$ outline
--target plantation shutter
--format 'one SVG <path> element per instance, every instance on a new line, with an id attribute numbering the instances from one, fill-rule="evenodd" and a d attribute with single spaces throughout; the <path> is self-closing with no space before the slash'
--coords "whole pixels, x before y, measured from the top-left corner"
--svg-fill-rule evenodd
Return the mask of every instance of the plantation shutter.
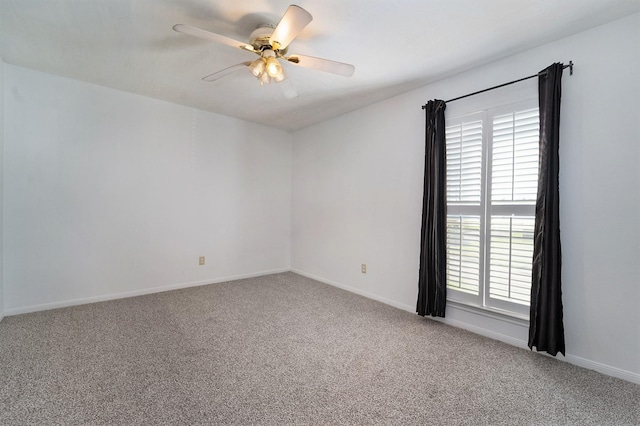
<path id="1" fill-rule="evenodd" d="M 475 121 L 447 127 L 446 132 L 447 167 L 447 199 L 448 205 L 461 204 L 480 204 L 481 198 L 482 147 L 482 121 Z"/>
<path id="2" fill-rule="evenodd" d="M 468 116 L 466 121 L 455 122 L 446 128 L 447 170 L 447 205 L 448 209 L 447 224 L 447 287 L 476 296 L 480 294 L 481 252 L 481 236 L 482 177 L 483 121 Z"/>
<path id="3" fill-rule="evenodd" d="M 493 119 L 492 164 L 491 172 L 492 176 L 491 203 L 507 203 L 522 202 L 535 204 L 537 192 L 538 161 L 539 143 L 538 137 L 539 129 L 539 116 L 537 108 L 498 116 Z"/>
<path id="4" fill-rule="evenodd" d="M 537 107 L 494 116 L 492 121 L 491 168 L 491 214 L 489 220 L 488 305 L 503 308 L 505 302 L 528 306 L 530 297 L 535 207 L 537 193 L 539 142 L 539 116 Z"/>

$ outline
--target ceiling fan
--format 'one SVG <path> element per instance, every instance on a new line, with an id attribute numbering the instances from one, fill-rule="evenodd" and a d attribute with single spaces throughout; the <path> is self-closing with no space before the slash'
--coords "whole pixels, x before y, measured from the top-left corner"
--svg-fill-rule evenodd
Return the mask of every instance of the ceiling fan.
<path id="1" fill-rule="evenodd" d="M 226 68 L 204 77 L 203 81 L 214 81 L 235 72 L 248 68 L 252 75 L 258 79 L 261 85 L 272 82 L 279 83 L 285 80 L 286 76 L 279 60 L 285 60 L 293 64 L 304 67 L 349 77 L 354 73 L 355 69 L 354 65 L 298 54 L 294 54 L 287 56 L 288 46 L 311 21 L 312 17 L 307 11 L 296 5 L 290 5 L 277 26 L 269 25 L 263 25 L 252 32 L 249 38 L 249 43 L 245 43 L 214 33 L 183 24 L 174 25 L 173 29 L 178 32 L 240 49 L 257 54 L 259 58 L 253 61 L 248 61 Z M 285 97 L 292 98 L 299 96 L 290 83 L 284 87 Z"/>

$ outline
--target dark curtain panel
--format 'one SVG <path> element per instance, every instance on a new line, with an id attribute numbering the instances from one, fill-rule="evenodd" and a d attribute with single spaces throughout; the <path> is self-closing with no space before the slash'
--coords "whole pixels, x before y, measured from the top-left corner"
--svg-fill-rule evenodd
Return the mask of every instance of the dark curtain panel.
<path id="1" fill-rule="evenodd" d="M 545 351 L 554 356 L 559 352 L 565 354 L 565 346 L 563 320 L 563 309 L 561 297 L 561 250 L 559 216 L 559 136 L 562 64 L 556 63 L 541 72 L 539 79 L 540 141 L 539 174 L 535 222 L 530 315 L 529 339 L 528 344 L 531 349 L 535 346 L 538 351 Z"/>
<path id="2" fill-rule="evenodd" d="M 445 123 L 444 113 L 446 106 L 445 102 L 441 100 L 432 100 L 425 105 L 426 119 L 425 163 L 420 264 L 419 275 L 419 289 L 417 305 L 417 313 L 422 316 L 428 315 L 444 317 L 446 301 L 446 156 Z"/>

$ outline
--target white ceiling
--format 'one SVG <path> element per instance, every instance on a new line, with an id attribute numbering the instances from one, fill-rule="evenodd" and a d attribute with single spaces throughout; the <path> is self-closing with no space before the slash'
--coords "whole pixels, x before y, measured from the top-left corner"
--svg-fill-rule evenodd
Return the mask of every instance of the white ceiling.
<path id="1" fill-rule="evenodd" d="M 357 72 L 349 78 L 285 64 L 285 70 L 299 93 L 299 98 L 286 99 L 276 83 L 261 87 L 247 69 L 214 82 L 203 82 L 201 78 L 216 71 L 256 57 L 251 53 L 173 32 L 172 26 L 177 23 L 187 24 L 243 41 L 262 23 L 276 24 L 292 0 L 0 0 L 0 56 L 8 63 L 122 90 L 289 130 L 298 129 L 424 85 L 444 77 L 610 21 L 640 11 L 640 0 L 300 0 L 296 3 L 309 11 L 315 18 L 290 45 L 289 52 L 325 58 L 354 64 Z"/>

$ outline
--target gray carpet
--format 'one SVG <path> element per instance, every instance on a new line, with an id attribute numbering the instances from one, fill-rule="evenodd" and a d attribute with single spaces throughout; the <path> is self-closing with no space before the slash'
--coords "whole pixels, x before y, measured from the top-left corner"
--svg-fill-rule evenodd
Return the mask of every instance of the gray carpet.
<path id="1" fill-rule="evenodd" d="M 640 425 L 640 386 L 456 329 L 317 282 L 290 272 L 269 276 L 5 318 L 0 324 L 0 424 L 130 425 L 143 424 L 334 424 L 505 425 L 554 424 Z"/>

